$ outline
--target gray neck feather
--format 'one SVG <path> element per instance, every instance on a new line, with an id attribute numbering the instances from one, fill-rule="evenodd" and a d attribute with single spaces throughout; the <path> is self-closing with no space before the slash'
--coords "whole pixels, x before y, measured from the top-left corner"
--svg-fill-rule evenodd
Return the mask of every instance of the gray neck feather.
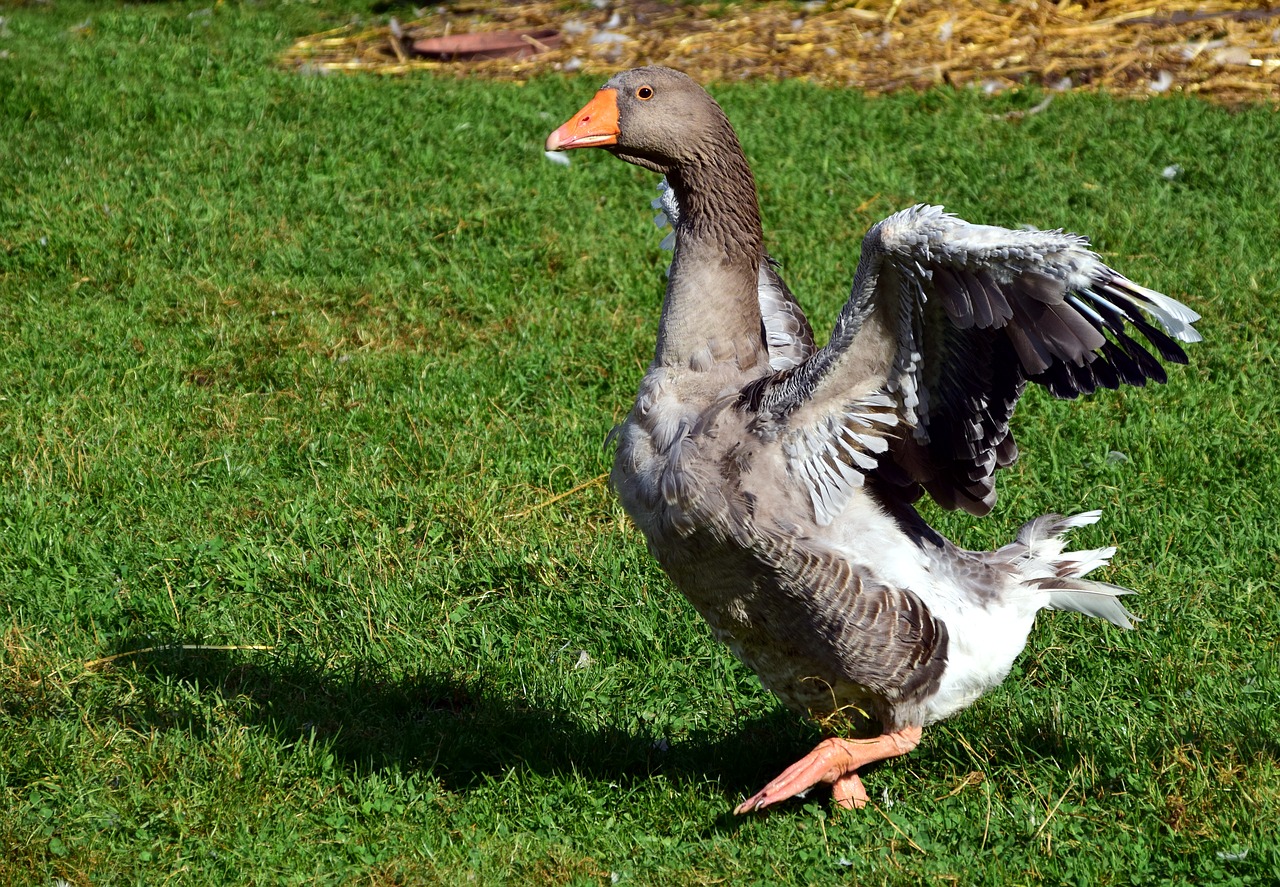
<path id="1" fill-rule="evenodd" d="M 758 270 L 763 255 L 762 234 L 753 176 L 734 134 L 725 120 L 723 130 L 693 149 L 666 173 L 681 208 L 674 257 L 659 329 L 656 362 L 666 366 L 688 366 L 691 360 L 709 350 L 714 356 L 733 355 L 743 371 L 767 361 L 757 292 Z"/>

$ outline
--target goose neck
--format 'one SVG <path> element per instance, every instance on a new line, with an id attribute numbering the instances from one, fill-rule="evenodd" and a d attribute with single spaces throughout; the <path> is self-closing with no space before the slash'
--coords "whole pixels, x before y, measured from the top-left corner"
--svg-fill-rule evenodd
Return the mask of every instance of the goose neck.
<path id="1" fill-rule="evenodd" d="M 754 182 L 740 149 L 681 165 L 668 176 L 681 210 L 672 265 L 659 331 L 656 361 L 661 365 L 704 369 L 733 359 L 742 371 L 767 363 L 758 298 L 758 274 L 763 255 L 762 233 Z"/>

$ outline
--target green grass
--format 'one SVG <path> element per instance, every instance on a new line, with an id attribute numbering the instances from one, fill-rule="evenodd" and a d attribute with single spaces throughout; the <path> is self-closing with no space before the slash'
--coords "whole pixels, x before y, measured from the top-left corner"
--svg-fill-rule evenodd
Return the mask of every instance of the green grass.
<path id="1" fill-rule="evenodd" d="M 1140 103 L 1069 94 L 1022 121 L 997 116 L 1040 99 L 942 91 L 877 99 L 790 83 L 717 88 L 757 169 L 770 247 L 823 331 L 846 293 L 864 228 L 893 209 L 927 199 L 978 220 L 1082 230 L 1123 271 L 1202 310 L 1205 341 L 1166 386 L 1063 404 L 1033 392 L 1016 418 L 1025 459 L 1003 476 L 998 512 L 982 522 L 935 514 L 941 528 L 971 547 L 1001 544 L 1023 520 L 1049 510 L 1107 509 L 1081 543 L 1121 545 L 1109 579 L 1141 589 L 1142 627 L 1128 634 L 1073 614 L 1045 614 L 1007 684 L 867 779 L 876 807 L 846 815 L 819 798 L 740 820 L 727 811 L 816 740 L 727 655 L 660 573 L 602 483 L 544 504 L 608 469 L 602 437 L 625 412 L 651 351 L 664 263 L 648 206 L 655 178 L 603 155 L 578 152 L 568 170 L 542 158 L 543 137 L 588 98 L 597 81 L 546 77 L 522 86 L 447 78 L 318 77 L 276 69 L 272 59 L 293 37 L 345 21 L 353 10 L 311 5 L 57 3 L 6 10 L 0 57 L 0 466 L 0 884 L 149 884 L 419 883 L 604 884 L 1273 884 L 1280 870 L 1277 544 L 1272 522 L 1280 510 L 1277 113 L 1272 109 L 1227 110 L 1175 97 Z M 177 644 L 272 648 L 133 652 Z"/>

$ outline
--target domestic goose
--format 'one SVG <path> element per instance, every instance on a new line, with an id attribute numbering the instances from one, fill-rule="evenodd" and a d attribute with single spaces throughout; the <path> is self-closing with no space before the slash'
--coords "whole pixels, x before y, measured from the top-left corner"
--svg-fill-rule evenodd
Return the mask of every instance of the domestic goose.
<path id="1" fill-rule="evenodd" d="M 834 734 L 736 809 L 739 814 L 764 808 L 828 782 L 840 807 L 862 807 L 869 799 L 858 769 L 916 748 L 925 727 L 958 712 L 1006 677 L 1041 609 L 1073 609 L 1130 629 L 1134 617 L 1117 598 L 1130 590 L 1083 577 L 1113 556 L 1114 548 L 1067 552 L 1064 534 L 1100 518 L 1097 510 L 1070 517 L 1047 514 L 1024 525 L 1014 541 L 990 553 L 962 550 L 929 527 L 912 505 L 926 491 L 943 507 L 984 515 L 995 504 L 995 472 L 1018 456 L 1008 421 L 1028 381 L 1063 397 L 1166 378 L 1160 360 L 1185 364 L 1181 343 L 1198 341 L 1193 310 L 1112 270 L 1076 234 L 972 225 L 933 206 L 914 206 L 875 224 L 865 236 L 851 292 L 825 348 L 815 348 L 803 313 L 766 257 L 753 177 L 733 129 L 718 104 L 689 77 L 667 68 L 644 67 L 618 74 L 545 142 L 549 151 L 595 146 L 666 177 L 676 242 L 652 360 L 630 414 L 609 436 L 618 443 L 611 483 L 661 566 L 724 643 L 786 704 Z"/>

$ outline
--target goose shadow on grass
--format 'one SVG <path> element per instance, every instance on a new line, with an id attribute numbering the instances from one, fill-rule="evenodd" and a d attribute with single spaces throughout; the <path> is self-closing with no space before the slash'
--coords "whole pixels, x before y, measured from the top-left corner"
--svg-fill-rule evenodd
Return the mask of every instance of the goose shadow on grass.
<path id="1" fill-rule="evenodd" d="M 723 731 L 695 731 L 669 743 L 656 733 L 630 732 L 610 726 L 590 726 L 568 711 L 534 706 L 486 687 L 483 681 L 436 674 L 391 678 L 374 668 L 338 672 L 318 662 L 251 659 L 235 651 L 187 650 L 154 652 L 136 666 L 145 674 L 199 689 L 179 703 L 154 699 L 131 714 L 135 727 L 185 729 L 197 735 L 207 731 L 209 698 L 216 693 L 215 707 L 239 699 L 249 700 L 237 716 L 266 730 L 285 744 L 302 741 L 323 744 L 341 765 L 355 771 L 374 772 L 394 768 L 429 773 L 450 791 L 465 792 L 515 768 L 543 774 L 573 774 L 627 785 L 640 784 L 662 773 L 678 782 L 717 781 L 730 798 L 749 795 L 815 741 L 819 734 L 778 706 L 767 707 Z"/>
<path id="2" fill-rule="evenodd" d="M 810 748 L 820 734 L 775 704 L 721 731 L 694 731 L 667 745 L 656 734 L 585 725 L 572 712 L 528 705 L 524 700 L 506 697 L 479 682 L 442 674 L 390 678 L 375 667 L 338 672 L 319 662 L 251 659 L 232 651 L 157 652 L 138 666 L 143 672 L 200 689 L 183 704 L 154 702 L 134 712 L 135 726 L 185 729 L 200 735 L 209 721 L 205 704 L 213 693 L 221 700 L 248 699 L 240 717 L 262 727 L 283 743 L 316 742 L 325 745 L 342 767 L 365 772 L 398 769 L 428 773 L 450 791 L 464 793 L 516 768 L 546 775 L 573 774 L 629 786 L 642 784 L 661 774 L 677 783 L 718 782 L 728 802 L 748 796 Z M 1051 726 L 1033 719 L 987 746 L 989 761 L 975 761 L 961 730 L 933 730 L 912 765 L 961 777 L 968 769 L 1021 768 L 1039 758 L 1067 764 L 1099 750 L 1084 750 Z M 727 810 L 711 827 L 717 830 L 735 827 Z"/>

